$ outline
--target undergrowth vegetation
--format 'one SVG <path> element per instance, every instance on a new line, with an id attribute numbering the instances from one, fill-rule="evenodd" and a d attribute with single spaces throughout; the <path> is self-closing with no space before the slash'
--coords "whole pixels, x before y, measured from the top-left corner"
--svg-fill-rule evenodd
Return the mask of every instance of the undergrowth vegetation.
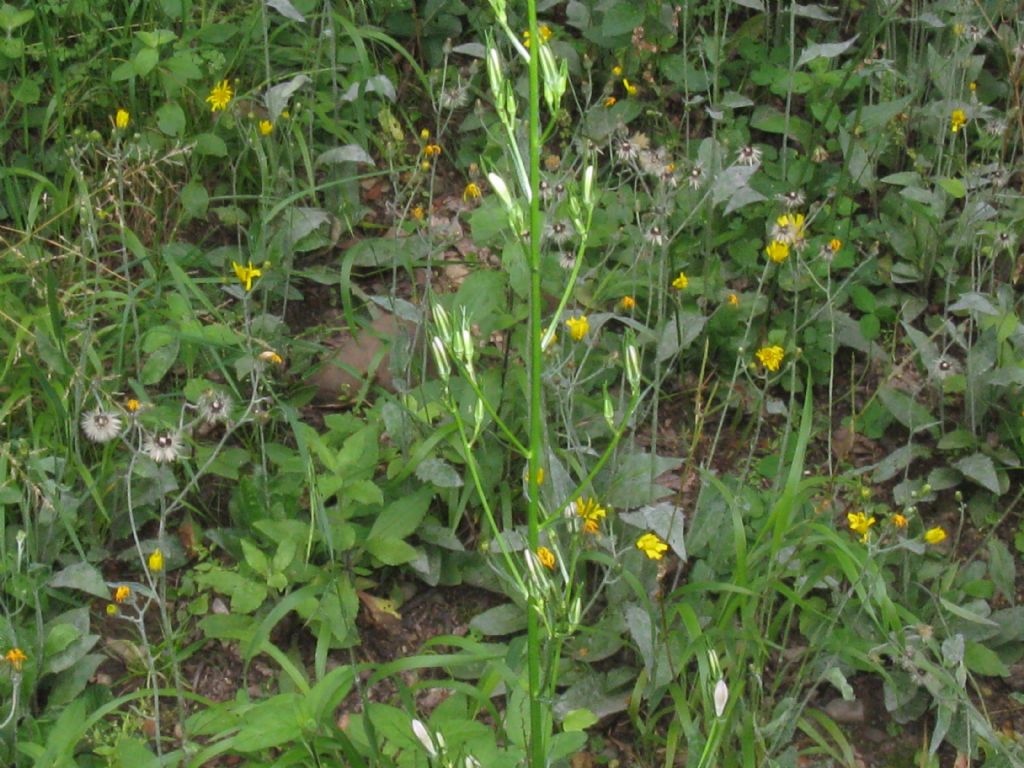
<path id="1" fill-rule="evenodd" d="M 0 763 L 12 766 L 778 766 L 1024 765 L 1024 615 L 1015 578 L 1024 543 L 1019 472 L 1024 454 L 1024 328 L 1019 317 L 1024 211 L 1024 21 L 1010 0 L 810 4 L 723 0 L 411 2 L 41 0 L 0 5 L 0 356 L 0 655 Z"/>

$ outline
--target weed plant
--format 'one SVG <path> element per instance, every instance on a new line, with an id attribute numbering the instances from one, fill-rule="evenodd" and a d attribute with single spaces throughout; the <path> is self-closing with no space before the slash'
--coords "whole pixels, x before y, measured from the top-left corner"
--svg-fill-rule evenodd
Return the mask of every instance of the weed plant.
<path id="1" fill-rule="evenodd" d="M 334 5 L 308 1 L 47 3 L 1 5 L 0 228 L 3 440 L 0 450 L 0 758 L 7 766 L 222 765 L 482 766 L 612 764 L 683 766 L 1024 764 L 1015 681 L 1024 649 L 1016 573 L 1024 543 L 1017 478 L 1024 450 L 1020 309 L 1024 32 L 1016 5 L 1002 0 L 825 6 L 715 0 L 698 4 L 381 2 Z M 394 657 L 375 647 L 387 633 L 407 634 L 416 597 L 444 588 L 456 596 L 486 589 L 488 608 Z M 893 745 L 870 748 L 868 725 L 886 728 Z"/>

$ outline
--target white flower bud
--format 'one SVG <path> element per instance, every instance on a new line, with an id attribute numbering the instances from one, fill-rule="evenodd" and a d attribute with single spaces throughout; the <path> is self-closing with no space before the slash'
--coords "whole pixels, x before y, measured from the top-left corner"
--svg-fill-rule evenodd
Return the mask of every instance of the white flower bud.
<path id="1" fill-rule="evenodd" d="M 413 719 L 411 723 L 412 730 L 417 739 L 432 758 L 437 757 L 437 750 L 429 732 L 425 725 L 417 719 Z"/>
<path id="2" fill-rule="evenodd" d="M 720 718 L 723 714 L 728 703 L 729 693 L 728 687 L 724 679 L 719 679 L 715 687 L 713 696 L 716 716 Z"/>

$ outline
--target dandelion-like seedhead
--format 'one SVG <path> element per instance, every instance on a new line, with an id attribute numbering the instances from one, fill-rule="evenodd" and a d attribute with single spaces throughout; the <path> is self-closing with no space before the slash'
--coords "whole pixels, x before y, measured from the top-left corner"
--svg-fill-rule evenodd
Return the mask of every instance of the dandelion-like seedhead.
<path id="1" fill-rule="evenodd" d="M 197 405 L 201 418 L 209 424 L 230 422 L 230 414 L 232 403 L 231 397 L 219 392 L 210 390 L 201 394 Z"/>
<path id="2" fill-rule="evenodd" d="M 177 460 L 181 455 L 183 444 L 179 434 L 171 431 L 163 431 L 158 433 L 147 436 L 143 444 L 143 452 L 157 463 L 169 463 Z"/>
<path id="3" fill-rule="evenodd" d="M 750 166 L 755 166 L 760 164 L 762 159 L 762 151 L 751 145 L 740 148 L 737 157 L 736 162 L 741 165 Z"/>
<path id="4" fill-rule="evenodd" d="M 120 417 L 116 414 L 99 409 L 95 409 L 83 414 L 80 424 L 85 435 L 90 441 L 98 443 L 106 443 L 119 436 L 122 424 Z"/>

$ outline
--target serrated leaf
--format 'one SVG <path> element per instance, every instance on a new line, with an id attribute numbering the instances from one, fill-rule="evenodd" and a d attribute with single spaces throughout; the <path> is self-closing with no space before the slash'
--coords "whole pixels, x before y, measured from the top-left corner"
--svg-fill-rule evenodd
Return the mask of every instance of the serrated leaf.
<path id="1" fill-rule="evenodd" d="M 355 163 L 374 164 L 371 157 L 364 148 L 356 144 L 351 144 L 334 148 L 325 151 L 318 155 L 315 162 L 316 165 L 351 162 Z"/>
<path id="2" fill-rule="evenodd" d="M 975 453 L 953 463 L 953 467 L 962 472 L 964 476 L 986 489 L 997 495 L 1001 493 L 999 481 L 992 459 L 983 453 Z"/>
<path id="3" fill-rule="evenodd" d="M 270 114 L 270 122 L 276 122 L 282 113 L 288 106 L 289 100 L 297 90 L 310 81 L 308 76 L 300 74 L 288 81 L 268 88 L 263 97 L 264 104 Z"/>
<path id="4" fill-rule="evenodd" d="M 72 588 L 105 599 L 109 599 L 111 592 L 99 570 L 89 562 L 80 562 L 71 565 L 53 575 L 49 581 L 49 586 L 57 588 Z"/>
<path id="5" fill-rule="evenodd" d="M 814 44 L 808 46 L 801 54 L 796 64 L 797 68 L 808 62 L 818 58 L 832 59 L 840 55 L 852 46 L 860 35 L 856 35 L 852 38 L 845 41 L 836 43 Z"/>
<path id="6" fill-rule="evenodd" d="M 301 12 L 299 12 L 289 0 L 266 0 L 267 6 L 274 9 L 287 18 L 298 22 L 305 23 L 306 19 Z"/>
<path id="7" fill-rule="evenodd" d="M 440 488 L 454 488 L 463 486 L 463 479 L 456 469 L 444 459 L 433 457 L 423 461 L 416 467 L 415 474 L 421 481 L 431 483 Z"/>

